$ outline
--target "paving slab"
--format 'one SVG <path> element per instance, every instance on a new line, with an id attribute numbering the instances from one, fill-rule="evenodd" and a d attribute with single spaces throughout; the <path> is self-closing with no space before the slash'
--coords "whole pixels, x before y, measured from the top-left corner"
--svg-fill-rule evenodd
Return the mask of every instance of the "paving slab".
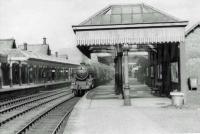
<path id="1" fill-rule="evenodd" d="M 200 133 L 200 109 L 193 109 L 186 107 L 181 108 L 183 109 L 176 108 L 171 105 L 171 99 L 164 97 L 156 97 L 151 94 L 149 88 L 144 85 L 135 85 L 131 87 L 132 94 L 131 100 L 132 106 L 123 106 L 123 100 L 118 96 L 114 95 L 114 90 L 113 86 L 106 85 L 99 87 L 85 95 L 77 104 L 72 112 L 70 116 L 67 124 L 65 128 L 64 134 L 134 134 L 147 134 L 151 133 L 154 134 L 158 134 L 185 133 Z"/>

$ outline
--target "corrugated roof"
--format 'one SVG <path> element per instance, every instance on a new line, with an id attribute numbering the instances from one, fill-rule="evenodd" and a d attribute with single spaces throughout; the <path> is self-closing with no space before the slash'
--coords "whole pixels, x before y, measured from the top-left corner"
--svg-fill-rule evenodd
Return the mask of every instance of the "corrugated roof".
<path id="1" fill-rule="evenodd" d="M 125 24 L 144 23 L 149 23 L 168 22 L 177 22 L 180 20 L 160 11 L 148 5 L 144 4 L 135 4 L 133 5 L 111 5 L 103 9 L 86 20 L 81 23 L 80 25 L 100 25 L 119 24 Z"/>

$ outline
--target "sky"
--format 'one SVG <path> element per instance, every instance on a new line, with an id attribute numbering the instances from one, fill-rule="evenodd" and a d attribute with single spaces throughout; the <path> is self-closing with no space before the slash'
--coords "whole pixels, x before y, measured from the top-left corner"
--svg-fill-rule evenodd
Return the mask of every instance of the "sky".
<path id="1" fill-rule="evenodd" d="M 72 29 L 72 25 L 76 25 L 80 23 L 89 17 L 105 7 L 111 4 L 124 4 L 145 3 L 178 18 L 182 20 L 187 20 L 190 22 L 189 25 L 190 26 L 200 21 L 200 0 L 0 0 L 0 39 L 9 38 L 15 38 L 17 44 L 21 44 L 25 42 L 32 44 L 42 43 L 42 38 L 46 36 L 47 41 L 50 45 L 51 49 L 55 51 L 59 50 L 63 48 L 68 48 L 71 50 L 75 48 L 75 36 Z"/>

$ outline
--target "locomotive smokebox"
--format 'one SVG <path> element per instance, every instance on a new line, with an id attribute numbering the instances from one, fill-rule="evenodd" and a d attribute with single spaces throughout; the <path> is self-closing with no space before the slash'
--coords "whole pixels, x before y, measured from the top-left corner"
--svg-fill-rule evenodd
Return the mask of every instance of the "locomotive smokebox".
<path id="1" fill-rule="evenodd" d="M 80 66 L 77 70 L 76 75 L 76 79 L 80 80 L 84 80 L 88 77 L 89 73 L 89 72 L 86 66 Z"/>

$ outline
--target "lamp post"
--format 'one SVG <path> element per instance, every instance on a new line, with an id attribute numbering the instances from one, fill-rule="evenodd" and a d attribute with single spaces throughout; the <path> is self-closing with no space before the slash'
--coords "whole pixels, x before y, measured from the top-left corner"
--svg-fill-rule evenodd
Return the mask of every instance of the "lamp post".
<path id="1" fill-rule="evenodd" d="M 126 106 L 130 106 L 131 104 L 130 95 L 130 91 L 129 82 L 127 81 L 129 81 L 128 66 L 128 53 L 129 49 L 130 49 L 128 44 L 124 44 L 123 48 L 124 54 L 124 71 L 125 79 L 124 94 L 124 105 Z"/>

